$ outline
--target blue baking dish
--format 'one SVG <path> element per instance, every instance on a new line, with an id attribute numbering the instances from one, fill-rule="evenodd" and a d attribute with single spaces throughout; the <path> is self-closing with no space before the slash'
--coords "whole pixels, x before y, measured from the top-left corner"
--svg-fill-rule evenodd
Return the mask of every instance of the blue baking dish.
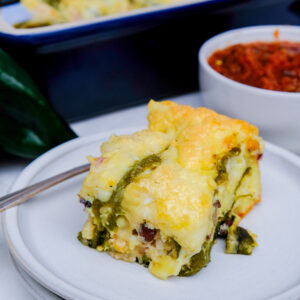
<path id="1" fill-rule="evenodd" d="M 156 25 L 165 20 L 171 18 L 200 9 L 204 12 L 207 11 L 222 9 L 230 7 L 230 10 L 236 4 L 241 5 L 241 3 L 248 3 L 252 5 L 260 1 L 265 2 L 270 0 L 192 0 L 166 5 L 161 5 L 130 11 L 126 13 L 115 14 L 96 18 L 91 20 L 67 23 L 36 28 L 22 29 L 15 29 L 12 24 L 23 22 L 29 20 L 31 16 L 25 7 L 20 3 L 11 4 L 0 8 L 0 37 L 7 39 L 18 44 L 28 44 L 40 46 L 59 42 L 75 38 L 97 34 L 97 39 L 107 39 L 107 33 L 115 39 L 117 30 L 117 36 L 121 36 L 143 30 Z"/>
<path id="2" fill-rule="evenodd" d="M 158 6 L 100 18 L 89 21 L 29 29 L 14 29 L 12 23 L 23 21 L 30 16 L 19 3 L 0 8 L 0 46 L 18 63 L 28 72 L 48 99 L 56 111 L 69 121 L 81 119 L 145 102 L 152 98 L 158 100 L 193 91 L 198 90 L 198 51 L 203 42 L 212 36 L 226 30 L 242 26 L 269 24 L 299 24 L 299 16 L 290 12 L 291 4 L 296 0 L 204 0 L 200 1 L 189 1 L 166 6 Z"/>

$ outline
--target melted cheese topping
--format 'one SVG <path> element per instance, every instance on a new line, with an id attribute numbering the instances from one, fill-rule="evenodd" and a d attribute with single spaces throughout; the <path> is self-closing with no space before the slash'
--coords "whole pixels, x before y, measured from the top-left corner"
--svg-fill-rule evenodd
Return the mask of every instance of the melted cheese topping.
<path id="1" fill-rule="evenodd" d="M 109 140 L 101 145 L 102 158 L 99 161 L 99 158 L 88 157 L 91 164 L 90 175 L 86 177 L 80 193 L 85 199 L 101 199 L 101 201 L 107 201 L 111 195 L 118 182 L 128 169 L 133 166 L 134 163 L 154 153 L 158 153 L 164 150 L 169 144 L 171 140 L 171 136 L 160 132 L 151 132 L 147 130 L 143 130 L 130 136 L 126 135 L 120 136 L 111 136 Z"/>
<path id="2" fill-rule="evenodd" d="M 160 155 L 161 163 L 155 169 L 146 170 L 125 187 L 120 205 L 125 219 L 113 230 L 112 252 L 114 257 L 131 261 L 140 255 L 141 249 L 139 245 L 143 242 L 139 236 L 134 236 L 131 232 L 145 222 L 160 232 L 160 242 L 153 246 L 148 245 L 144 251 L 151 260 L 149 267 L 150 272 L 163 280 L 171 275 L 177 275 L 182 267 L 194 254 L 199 253 L 205 241 L 212 239 L 217 219 L 230 211 L 233 205 L 233 212 L 240 220 L 260 198 L 260 185 L 257 155 L 263 151 L 263 141 L 259 138 L 257 128 L 243 121 L 231 119 L 204 108 L 195 109 L 167 101 L 163 102 L 149 101 L 149 129 L 127 136 L 113 136 L 101 146 L 102 158 L 89 158 L 91 168 L 80 192 L 80 196 L 88 200 L 98 199 L 103 202 L 108 201 L 121 178 L 135 163 L 152 154 Z M 175 258 L 165 254 L 163 247 L 168 238 L 174 239 L 181 247 L 179 257 Z M 224 163 L 227 173 L 226 181 L 217 183 L 216 178 L 219 174 L 218 165 L 221 159 L 228 156 Z M 239 153 L 229 156 L 231 149 L 239 149 Z M 90 235 L 86 232 L 92 225 L 88 224 L 85 229 L 85 237 Z M 216 208 L 216 201 L 220 202 L 220 208 Z M 251 175 L 246 176 L 249 168 Z"/>
<path id="3" fill-rule="evenodd" d="M 158 228 L 167 236 L 171 236 L 184 248 L 193 253 L 199 249 L 199 245 L 202 245 L 207 231 L 212 198 L 214 193 L 214 184 L 209 177 L 203 176 L 195 172 L 184 169 L 177 165 L 169 163 L 164 163 L 151 173 L 144 176 L 136 182 L 130 184 L 125 190 L 122 206 L 126 212 L 126 216 L 131 224 L 136 227 L 145 220 L 149 220 L 154 228 Z"/>

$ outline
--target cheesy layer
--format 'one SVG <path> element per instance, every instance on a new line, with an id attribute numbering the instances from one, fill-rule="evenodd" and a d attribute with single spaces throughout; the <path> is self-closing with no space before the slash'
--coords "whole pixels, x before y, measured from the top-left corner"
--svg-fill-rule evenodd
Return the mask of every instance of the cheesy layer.
<path id="1" fill-rule="evenodd" d="M 174 275 L 187 276 L 196 273 L 209 262 L 211 248 L 218 234 L 227 237 L 226 253 L 235 253 L 250 254 L 256 245 L 253 234 L 238 227 L 238 223 L 260 199 L 260 179 L 258 161 L 263 151 L 263 141 L 258 135 L 257 128 L 243 121 L 231 119 L 204 108 L 195 109 L 184 105 L 178 105 L 169 101 L 159 102 L 149 101 L 149 128 L 131 135 L 113 136 L 101 146 L 102 155 L 98 157 L 88 157 L 91 164 L 90 172 L 85 179 L 79 195 L 90 217 L 78 237 L 83 243 L 100 251 L 106 251 L 116 258 L 128 261 L 136 261 L 148 267 L 151 273 L 161 279 Z"/>
<path id="2" fill-rule="evenodd" d="M 21 0 L 22 4 L 32 13 L 32 19 L 21 24 L 16 24 L 16 27 L 23 28 L 36 27 L 69 22 L 92 19 L 96 17 L 126 12 L 135 9 L 156 5 L 182 1 L 184 0 Z"/>

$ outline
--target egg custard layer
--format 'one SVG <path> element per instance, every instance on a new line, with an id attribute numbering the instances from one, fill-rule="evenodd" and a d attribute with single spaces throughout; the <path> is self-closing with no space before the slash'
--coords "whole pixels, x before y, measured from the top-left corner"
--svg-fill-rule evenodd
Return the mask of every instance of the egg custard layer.
<path id="1" fill-rule="evenodd" d="M 263 141 L 258 135 L 257 128 L 243 121 L 231 119 L 205 108 L 194 108 L 173 103 L 169 101 L 157 102 L 151 100 L 148 105 L 149 111 L 149 128 L 131 135 L 111 136 L 109 140 L 101 145 L 101 157 L 88 157 L 91 164 L 89 173 L 85 179 L 79 195 L 89 217 L 78 237 L 82 243 L 101 252 L 106 251 L 114 258 L 132 262 L 137 262 L 147 267 L 152 274 L 161 279 L 165 279 L 172 275 L 187 276 L 197 273 L 210 262 L 210 251 L 218 235 L 226 239 L 226 253 L 250 254 L 256 245 L 254 234 L 238 226 L 241 220 L 260 199 L 261 190 L 258 161 L 263 154 Z"/>

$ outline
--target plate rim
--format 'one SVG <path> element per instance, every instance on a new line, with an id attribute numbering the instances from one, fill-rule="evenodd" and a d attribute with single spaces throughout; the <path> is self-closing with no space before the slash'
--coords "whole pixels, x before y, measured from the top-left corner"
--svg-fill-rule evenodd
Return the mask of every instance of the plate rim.
<path id="1" fill-rule="evenodd" d="M 13 256 L 28 275 L 45 287 L 59 296 L 74 299 L 92 300 L 100 298 L 92 294 L 88 294 L 84 291 L 77 287 L 56 277 L 53 273 L 46 269 L 32 254 L 27 247 L 18 228 L 18 205 L 4 212 L 2 220 L 2 228 L 6 241 Z M 72 150 L 76 146 L 92 143 L 102 139 L 107 138 L 112 134 L 127 134 L 144 128 L 136 126 L 126 128 L 110 130 L 94 134 L 76 138 L 66 142 L 48 151 L 36 159 L 24 168 L 9 191 L 12 192 L 27 185 L 41 168 L 59 157 Z M 300 169 L 300 157 L 293 153 L 285 149 L 271 143 L 265 141 L 266 150 L 288 161 Z M 300 283 L 270 299 L 277 300 L 297 295 L 300 296 Z M 108 299 L 101 296 L 103 300 Z"/>
<path id="2" fill-rule="evenodd" d="M 23 285 L 28 292 L 34 299 L 45 300 L 58 300 L 62 298 L 58 296 L 51 292 L 51 291 L 47 290 L 47 292 L 52 294 L 54 295 L 50 295 L 46 294 L 46 288 L 38 282 L 32 278 L 30 276 L 27 272 L 25 272 L 19 264 L 17 260 L 13 257 L 12 253 L 9 250 L 9 256 L 12 264 L 17 275 L 21 281 L 22 281 Z"/>

